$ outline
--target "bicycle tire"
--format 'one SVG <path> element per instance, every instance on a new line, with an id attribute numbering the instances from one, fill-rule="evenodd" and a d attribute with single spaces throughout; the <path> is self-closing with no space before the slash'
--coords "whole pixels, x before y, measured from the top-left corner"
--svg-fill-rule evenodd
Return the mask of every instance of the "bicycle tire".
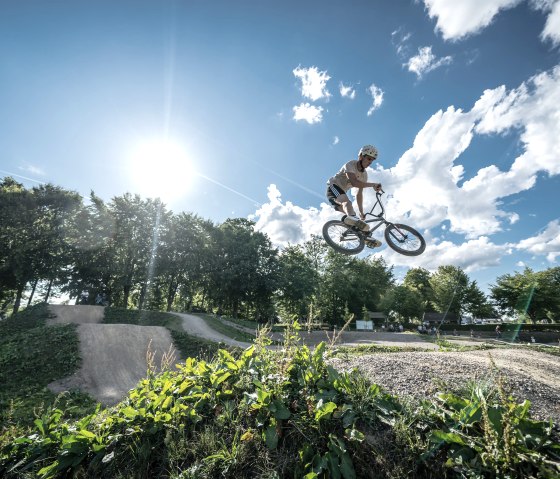
<path id="1" fill-rule="evenodd" d="M 387 245 L 397 252 L 406 256 L 416 256 L 421 254 L 425 251 L 426 243 L 422 235 L 413 228 L 403 224 L 389 224 L 385 230 L 384 234 Z M 404 235 L 403 232 L 409 233 Z"/>
<path id="2" fill-rule="evenodd" d="M 364 249 L 365 243 L 363 236 L 348 225 L 339 220 L 330 220 L 323 227 L 322 233 L 325 240 L 332 248 L 338 252 L 349 255 L 359 254 Z"/>

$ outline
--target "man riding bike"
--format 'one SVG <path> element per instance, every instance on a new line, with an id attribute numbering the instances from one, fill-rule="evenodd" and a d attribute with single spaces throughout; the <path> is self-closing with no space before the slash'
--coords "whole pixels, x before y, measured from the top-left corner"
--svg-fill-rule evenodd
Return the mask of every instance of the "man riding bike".
<path id="1" fill-rule="evenodd" d="M 346 213 L 341 219 L 344 223 L 358 228 L 365 232 L 369 231 L 369 225 L 364 221 L 365 217 L 363 209 L 363 188 L 372 187 L 377 191 L 381 190 L 382 185 L 378 183 L 367 182 L 368 177 L 366 169 L 378 158 L 378 152 L 376 147 L 371 145 L 365 145 L 359 150 L 358 160 L 352 160 L 343 165 L 339 172 L 328 180 L 327 195 L 327 199 L 337 211 Z M 358 188 L 356 199 L 360 215 L 360 218 L 357 217 L 351 201 L 346 193 L 353 187 Z M 381 242 L 372 238 L 368 238 L 365 243 L 370 247 L 377 247 L 381 246 Z"/>

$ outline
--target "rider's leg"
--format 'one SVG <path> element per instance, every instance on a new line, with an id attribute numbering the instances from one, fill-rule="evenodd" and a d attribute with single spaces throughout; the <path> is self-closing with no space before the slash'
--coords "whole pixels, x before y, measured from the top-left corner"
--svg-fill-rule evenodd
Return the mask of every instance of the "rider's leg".
<path id="1" fill-rule="evenodd" d="M 343 212 L 347 214 L 349 216 L 356 216 L 356 214 L 354 209 L 352 203 L 346 194 L 341 194 L 341 195 L 337 197 L 336 201 L 340 206 L 341 207 Z"/>
<path id="2" fill-rule="evenodd" d="M 336 185 L 328 185 L 326 197 L 336 210 L 345 213 L 342 219 L 344 223 L 354 226 L 356 226 L 364 231 L 369 231 L 369 225 L 357 217 L 351 201 L 344 191 Z"/>
<path id="3" fill-rule="evenodd" d="M 335 200 L 340 205 L 342 209 L 346 214 L 346 216 L 342 218 L 344 222 L 353 226 L 355 226 L 365 232 L 369 231 L 369 225 L 365 222 L 358 218 L 356 214 L 351 201 L 346 194 L 342 194 Z"/>

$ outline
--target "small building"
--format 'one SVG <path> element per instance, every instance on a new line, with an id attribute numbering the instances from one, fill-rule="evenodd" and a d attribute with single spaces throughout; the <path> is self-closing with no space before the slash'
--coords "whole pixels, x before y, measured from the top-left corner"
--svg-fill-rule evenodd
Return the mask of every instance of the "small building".
<path id="1" fill-rule="evenodd" d="M 380 327 L 386 323 L 386 316 L 381 312 L 373 312 L 367 311 L 367 319 L 364 318 L 360 320 L 356 320 L 356 330 L 372 330 L 376 327 Z"/>

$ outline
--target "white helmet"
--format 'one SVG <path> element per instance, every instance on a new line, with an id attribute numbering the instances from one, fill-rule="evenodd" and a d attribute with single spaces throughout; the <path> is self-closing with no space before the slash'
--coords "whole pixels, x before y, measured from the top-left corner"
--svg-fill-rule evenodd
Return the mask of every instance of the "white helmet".
<path id="1" fill-rule="evenodd" d="M 375 160 L 376 159 L 378 155 L 378 151 L 376 147 L 372 145 L 365 145 L 360 149 L 359 154 L 360 155 L 367 155 L 371 157 Z"/>

